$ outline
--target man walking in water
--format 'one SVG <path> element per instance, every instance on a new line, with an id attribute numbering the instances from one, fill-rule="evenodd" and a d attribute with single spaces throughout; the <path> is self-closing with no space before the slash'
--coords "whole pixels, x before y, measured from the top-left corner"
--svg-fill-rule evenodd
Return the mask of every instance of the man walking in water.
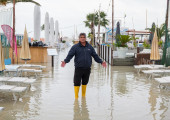
<path id="1" fill-rule="evenodd" d="M 89 78 L 91 72 L 92 56 L 96 62 L 101 63 L 103 67 L 106 67 L 106 62 L 103 62 L 96 53 L 94 49 L 86 40 L 86 34 L 84 33 L 80 33 L 79 38 L 79 43 L 74 45 L 70 50 L 66 58 L 61 64 L 62 67 L 65 67 L 66 63 L 69 63 L 71 59 L 75 56 L 74 62 L 75 66 L 74 81 L 74 87 L 75 95 L 75 99 L 79 99 L 78 98 L 79 89 L 81 85 L 82 83 L 82 97 L 85 97 L 86 91 L 86 85 L 88 84 Z"/>

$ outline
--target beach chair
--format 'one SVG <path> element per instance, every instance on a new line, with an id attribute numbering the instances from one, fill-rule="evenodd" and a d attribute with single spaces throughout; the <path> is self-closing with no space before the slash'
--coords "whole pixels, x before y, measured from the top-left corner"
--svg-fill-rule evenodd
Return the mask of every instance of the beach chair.
<path id="1" fill-rule="evenodd" d="M 159 84 L 159 87 L 162 88 L 161 86 L 163 86 L 163 88 L 167 88 L 170 84 L 170 75 L 169 77 L 155 78 L 155 82 L 156 80 Z"/>
<path id="2" fill-rule="evenodd" d="M 4 107 L 0 107 L 0 113 L 3 109 L 4 111 Z"/>
<path id="3" fill-rule="evenodd" d="M 25 64 L 23 65 L 22 66 L 22 67 L 35 68 L 41 69 L 41 70 L 47 67 L 45 66 L 39 65 L 29 64 Z"/>
<path id="4" fill-rule="evenodd" d="M 0 82 L 4 82 L 2 83 L 7 85 L 8 84 L 16 84 L 18 86 L 24 86 L 28 87 L 27 92 L 26 90 L 26 94 L 29 89 L 30 91 L 31 85 L 37 80 L 35 79 L 30 79 L 26 77 L 15 77 L 11 78 L 7 77 L 9 78 L 5 77 L 0 77 Z"/>
<path id="5" fill-rule="evenodd" d="M 146 64 L 144 65 L 134 65 L 134 68 L 138 70 L 137 71 L 138 75 L 142 70 L 152 69 L 150 70 L 157 69 L 162 69 L 166 68 L 162 65 L 156 65 L 150 64 Z"/>
<path id="6" fill-rule="evenodd" d="M 143 70 L 142 72 L 147 75 L 148 75 L 150 80 L 151 76 L 153 78 L 156 76 L 167 76 L 165 75 L 170 73 L 170 70 L 164 69 L 159 69 L 157 70 Z"/>
<path id="7" fill-rule="evenodd" d="M 38 75 L 38 74 L 42 73 L 42 70 L 30 69 L 19 69 L 20 76 L 22 77 L 23 73 L 28 73 L 26 74 L 30 73 L 34 73 L 34 74 L 36 77 L 37 79 Z"/>
<path id="8" fill-rule="evenodd" d="M 4 82 L 10 79 L 12 77 L 0 77 L 0 82 Z"/>
<path id="9" fill-rule="evenodd" d="M 160 77 L 162 73 L 163 75 L 163 71 L 161 70 L 142 70 L 142 72 L 146 75 L 146 79 L 148 75 L 148 79 L 154 78 L 155 76 L 159 76 L 160 74 Z M 157 73 L 158 73 L 158 74 L 157 75 Z"/>
<path id="10" fill-rule="evenodd" d="M 15 73 L 15 76 L 18 76 L 18 69 L 22 66 L 20 65 L 5 65 L 5 70 L 4 71 L 5 77 L 7 72 L 9 76 L 11 76 L 10 73 Z"/>
<path id="11" fill-rule="evenodd" d="M 15 83 L 22 84 L 26 84 L 30 85 L 34 83 L 36 80 L 37 79 L 30 79 L 26 77 L 15 77 L 11 78 L 7 80 L 6 81 L 6 82 Z"/>
<path id="12" fill-rule="evenodd" d="M 0 88 L 0 92 L 5 93 L 7 92 L 12 93 L 13 97 L 14 100 L 17 101 L 21 94 L 22 93 L 25 91 L 26 91 L 27 87 L 19 87 L 11 85 L 1 85 Z M 18 99 L 16 95 L 16 94 L 19 94 Z"/>

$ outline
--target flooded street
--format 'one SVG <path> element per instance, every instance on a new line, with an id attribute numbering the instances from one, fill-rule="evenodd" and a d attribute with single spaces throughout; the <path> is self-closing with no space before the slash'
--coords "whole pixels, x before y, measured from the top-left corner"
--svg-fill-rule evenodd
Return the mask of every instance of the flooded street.
<path id="1" fill-rule="evenodd" d="M 64 68 L 60 68 L 61 61 L 66 57 L 68 50 L 64 50 L 59 53 L 59 56 L 55 57 L 55 67 L 51 69 L 51 64 L 42 64 L 47 66 L 43 73 L 32 86 L 30 91 L 23 96 L 20 100 L 16 102 L 11 100 L 10 98 L 0 99 L 0 107 L 6 108 L 0 112 L 0 120 L 170 120 L 170 90 L 163 90 L 159 89 L 158 84 L 152 80 L 147 80 L 144 75 L 138 76 L 134 68 L 133 67 L 115 66 L 109 66 L 105 69 L 99 64 L 93 62 L 90 79 L 89 83 L 87 87 L 86 99 L 81 98 L 81 88 L 79 94 L 79 99 L 77 100 L 74 99 L 74 89 L 73 85 L 74 65 L 74 60 L 72 59 L 70 63 Z"/>

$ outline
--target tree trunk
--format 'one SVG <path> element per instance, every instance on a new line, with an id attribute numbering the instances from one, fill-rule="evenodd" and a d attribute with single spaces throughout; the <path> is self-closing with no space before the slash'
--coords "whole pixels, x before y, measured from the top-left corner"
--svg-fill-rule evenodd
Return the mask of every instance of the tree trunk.
<path id="1" fill-rule="evenodd" d="M 14 60 L 15 58 L 14 54 L 15 44 L 15 38 L 14 40 L 15 36 L 15 0 L 13 0 L 13 42 L 12 55 L 12 62 L 14 65 Z"/>

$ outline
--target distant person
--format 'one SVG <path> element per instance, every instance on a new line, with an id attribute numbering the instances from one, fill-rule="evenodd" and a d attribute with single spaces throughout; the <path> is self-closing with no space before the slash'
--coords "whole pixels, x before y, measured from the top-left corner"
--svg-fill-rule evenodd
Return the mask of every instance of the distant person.
<path id="1" fill-rule="evenodd" d="M 82 97 L 85 97 L 86 91 L 86 86 L 88 83 L 91 71 L 92 60 L 92 56 L 96 62 L 101 63 L 103 67 L 106 67 L 106 62 L 103 62 L 96 53 L 94 49 L 86 40 L 86 34 L 84 33 L 80 33 L 79 38 L 79 43 L 74 45 L 70 50 L 66 58 L 61 64 L 62 67 L 65 67 L 66 63 L 69 63 L 71 59 L 75 56 L 74 62 L 75 66 L 74 81 L 74 87 L 75 95 L 75 99 L 79 99 L 78 98 L 79 89 L 81 85 L 82 83 Z"/>

